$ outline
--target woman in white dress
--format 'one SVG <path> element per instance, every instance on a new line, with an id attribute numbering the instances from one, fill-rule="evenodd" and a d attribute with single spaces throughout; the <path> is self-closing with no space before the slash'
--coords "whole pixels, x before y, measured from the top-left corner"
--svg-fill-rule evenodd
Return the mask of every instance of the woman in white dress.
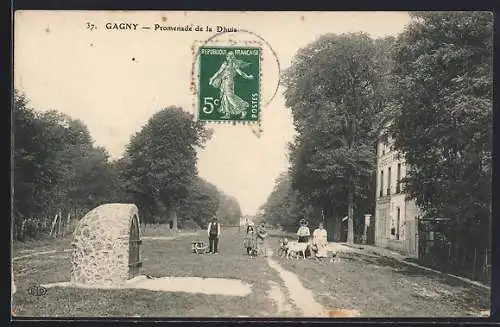
<path id="1" fill-rule="evenodd" d="M 324 228 L 322 222 L 320 222 L 318 228 L 314 230 L 313 235 L 313 245 L 315 246 L 316 250 L 316 257 L 319 258 L 326 258 L 327 256 L 327 247 L 328 243 L 327 238 L 327 232 Z"/>
<path id="2" fill-rule="evenodd" d="M 256 237 L 258 254 L 262 254 L 267 257 L 266 244 L 266 238 L 268 234 L 267 233 L 265 229 L 265 225 L 266 224 L 262 223 L 257 227 L 256 233 Z"/>

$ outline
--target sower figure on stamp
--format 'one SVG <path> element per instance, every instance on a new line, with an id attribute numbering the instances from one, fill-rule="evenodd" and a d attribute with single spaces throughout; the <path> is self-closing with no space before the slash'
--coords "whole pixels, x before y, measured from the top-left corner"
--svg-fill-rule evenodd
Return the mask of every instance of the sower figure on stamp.
<path id="1" fill-rule="evenodd" d="M 240 70 L 250 64 L 236 58 L 233 52 L 231 51 L 227 53 L 226 59 L 216 73 L 210 78 L 209 83 L 212 86 L 220 90 L 220 111 L 225 115 L 221 118 L 230 118 L 230 115 L 234 115 L 241 114 L 241 118 L 243 119 L 250 104 L 235 94 L 234 86 L 235 80 L 237 74 L 246 79 L 251 79 L 254 77 Z"/>
<path id="2" fill-rule="evenodd" d="M 216 217 L 213 217 L 212 221 L 209 223 L 207 231 L 208 232 L 209 242 L 209 252 L 214 254 L 218 253 L 218 245 L 220 234 L 220 225 L 218 222 Z"/>

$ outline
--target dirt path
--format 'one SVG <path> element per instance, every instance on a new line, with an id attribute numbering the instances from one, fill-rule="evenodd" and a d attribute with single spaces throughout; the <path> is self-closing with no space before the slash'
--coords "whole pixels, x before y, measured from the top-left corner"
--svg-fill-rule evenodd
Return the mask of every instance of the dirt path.
<path id="1" fill-rule="evenodd" d="M 277 313 L 278 316 L 292 316 L 296 310 L 290 301 L 287 296 L 283 291 L 279 284 L 273 281 L 269 281 L 270 290 L 267 296 L 276 304 L 278 312 Z"/>
<path id="2" fill-rule="evenodd" d="M 285 284 L 290 296 L 291 300 L 302 313 L 302 316 L 309 317 L 320 317 L 325 316 L 326 310 L 321 304 L 316 301 L 312 292 L 304 287 L 297 275 L 281 267 L 279 263 L 271 259 L 272 250 L 268 250 L 269 255 L 267 258 L 268 265 L 275 270 L 276 270 Z M 278 302 L 278 308 L 280 308 L 280 302 Z M 281 300 L 282 303 L 287 301 Z M 283 304 L 281 304 L 282 308 Z"/>

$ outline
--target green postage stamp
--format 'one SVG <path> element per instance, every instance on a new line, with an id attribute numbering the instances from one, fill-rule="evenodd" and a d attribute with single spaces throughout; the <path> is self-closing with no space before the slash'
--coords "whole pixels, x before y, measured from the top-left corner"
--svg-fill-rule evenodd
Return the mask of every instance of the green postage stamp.
<path id="1" fill-rule="evenodd" d="M 260 79 L 260 67 L 261 49 L 257 47 L 219 46 L 208 46 L 199 48 L 198 104 L 197 111 L 198 120 L 219 122 L 223 121 L 242 122 L 259 122 L 261 108 Z"/>

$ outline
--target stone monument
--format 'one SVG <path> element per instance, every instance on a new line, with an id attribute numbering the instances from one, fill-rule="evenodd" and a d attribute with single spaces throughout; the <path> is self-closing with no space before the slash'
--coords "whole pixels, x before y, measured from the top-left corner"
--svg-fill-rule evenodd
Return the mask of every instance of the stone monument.
<path id="1" fill-rule="evenodd" d="M 138 275 L 141 264 L 140 252 L 141 236 L 138 209 L 134 204 L 124 204 L 114 203 L 99 206 L 90 211 L 79 221 L 73 234 L 71 267 L 71 283 L 80 284 L 105 285 L 115 285 L 120 284 Z"/>

